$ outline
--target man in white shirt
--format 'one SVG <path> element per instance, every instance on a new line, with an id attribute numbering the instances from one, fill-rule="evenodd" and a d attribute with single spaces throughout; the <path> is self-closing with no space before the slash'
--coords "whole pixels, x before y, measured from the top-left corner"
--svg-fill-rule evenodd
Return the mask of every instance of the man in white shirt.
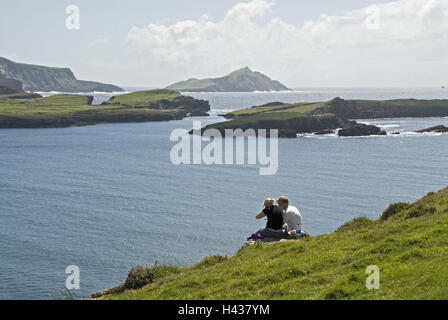
<path id="1" fill-rule="evenodd" d="M 288 198 L 286 196 L 282 196 L 278 198 L 277 202 L 279 206 L 283 209 L 283 213 L 284 223 L 287 229 L 288 233 L 289 233 L 293 230 L 297 231 L 298 232 L 299 230 L 303 230 L 302 225 L 302 221 L 301 214 L 298 209 L 294 206 L 290 206 Z"/>

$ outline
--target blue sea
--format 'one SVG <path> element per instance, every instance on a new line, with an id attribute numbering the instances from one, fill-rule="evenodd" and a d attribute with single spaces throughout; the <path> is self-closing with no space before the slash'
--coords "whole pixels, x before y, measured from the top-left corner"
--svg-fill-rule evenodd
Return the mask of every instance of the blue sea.
<path id="1" fill-rule="evenodd" d="M 448 134 L 415 134 L 411 131 L 441 124 L 448 126 L 448 118 L 360 120 L 383 127 L 388 132 L 401 131 L 402 135 L 364 138 L 339 138 L 335 136 L 308 136 L 279 140 L 279 165 L 277 175 L 259 176 L 259 165 L 173 165 L 170 160 L 170 151 L 175 143 L 170 141 L 170 133 L 177 128 L 191 129 L 193 120 L 200 120 L 203 125 L 223 120 L 220 113 L 273 101 L 291 102 L 328 100 L 334 97 L 368 99 L 417 98 L 428 99 L 448 98 L 448 90 L 436 88 L 384 89 L 323 89 L 316 88 L 277 93 L 264 92 L 250 93 L 190 93 L 194 97 L 209 100 L 212 106 L 211 116 L 167 122 L 112 124 L 56 129 L 0 129 L 0 299 L 58 299 L 65 295 L 66 266 L 75 265 L 80 268 L 80 289 L 70 292 L 77 299 L 123 282 L 129 269 L 136 265 L 170 264 L 183 266 L 199 262 L 204 256 L 216 254 L 232 255 L 241 247 L 246 237 L 266 223 L 255 219 L 264 198 L 287 195 L 303 214 L 304 229 L 313 235 L 332 232 L 345 222 L 361 215 L 376 219 L 391 202 L 416 200 L 427 193 L 448 186 Z M 95 92 L 95 103 L 99 103 L 111 95 Z"/>

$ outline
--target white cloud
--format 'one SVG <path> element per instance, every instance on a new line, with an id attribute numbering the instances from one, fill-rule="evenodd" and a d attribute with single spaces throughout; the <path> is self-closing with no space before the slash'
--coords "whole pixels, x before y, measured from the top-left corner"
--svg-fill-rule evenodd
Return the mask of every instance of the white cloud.
<path id="1" fill-rule="evenodd" d="M 173 24 L 151 24 L 141 27 L 135 26 L 128 32 L 127 44 L 132 53 L 139 59 L 140 63 L 158 67 L 171 73 L 173 77 L 206 76 L 218 75 L 246 65 L 266 73 L 289 83 L 306 85 L 302 78 L 307 76 L 308 82 L 319 84 L 326 81 L 333 83 L 337 80 L 336 74 L 341 78 L 341 71 L 350 69 L 354 72 L 377 72 L 379 68 L 397 72 L 396 66 L 391 62 L 411 62 L 418 57 L 415 66 L 417 71 L 422 58 L 426 62 L 424 67 L 428 68 L 428 60 L 443 60 L 442 65 L 446 65 L 446 41 L 448 37 L 448 0 L 403 0 L 371 6 L 346 12 L 340 15 L 322 15 L 316 19 L 307 21 L 300 25 L 289 24 L 278 17 L 265 18 L 271 12 L 276 3 L 264 0 L 254 0 L 249 2 L 241 2 L 229 9 L 222 21 L 213 21 L 206 16 L 193 20 L 179 21 Z M 355 76 L 351 74 L 346 77 L 355 83 L 361 75 Z M 407 79 L 409 71 L 402 70 L 402 79 Z M 434 55 L 434 50 L 442 51 L 440 55 Z M 417 50 L 412 52 L 412 57 L 408 57 L 410 50 Z M 351 65 L 347 68 L 343 68 L 344 63 Z M 428 53 L 428 46 L 433 47 Z"/>

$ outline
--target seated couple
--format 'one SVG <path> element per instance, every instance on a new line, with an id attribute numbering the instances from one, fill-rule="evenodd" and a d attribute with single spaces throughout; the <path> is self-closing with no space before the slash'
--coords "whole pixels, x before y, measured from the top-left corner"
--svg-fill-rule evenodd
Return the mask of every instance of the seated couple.
<path id="1" fill-rule="evenodd" d="M 301 214 L 298 209 L 294 206 L 289 205 L 289 201 L 286 196 L 282 196 L 277 199 L 277 206 L 274 199 L 265 199 L 263 206 L 264 206 L 263 210 L 256 216 L 257 219 L 261 219 L 267 216 L 267 223 L 266 228 L 258 230 L 257 233 L 264 237 L 275 238 L 301 238 L 302 223 Z"/>

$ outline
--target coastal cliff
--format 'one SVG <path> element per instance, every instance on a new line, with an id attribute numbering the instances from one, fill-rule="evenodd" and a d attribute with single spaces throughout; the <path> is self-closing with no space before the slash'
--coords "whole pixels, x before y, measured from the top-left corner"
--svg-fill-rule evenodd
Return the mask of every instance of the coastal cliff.
<path id="1" fill-rule="evenodd" d="M 0 94 L 10 94 L 24 92 L 23 88 L 23 84 L 20 81 L 13 79 L 6 78 L 0 71 Z"/>
<path id="2" fill-rule="evenodd" d="M 21 89 L 28 91 L 44 91 L 48 92 L 53 91 L 73 93 L 78 92 L 91 92 L 95 91 L 100 92 L 121 92 L 124 90 L 118 86 L 92 81 L 78 80 L 69 68 L 57 68 L 44 66 L 19 63 L 0 57 L 0 75 L 7 79 L 11 79 L 21 84 Z"/>

